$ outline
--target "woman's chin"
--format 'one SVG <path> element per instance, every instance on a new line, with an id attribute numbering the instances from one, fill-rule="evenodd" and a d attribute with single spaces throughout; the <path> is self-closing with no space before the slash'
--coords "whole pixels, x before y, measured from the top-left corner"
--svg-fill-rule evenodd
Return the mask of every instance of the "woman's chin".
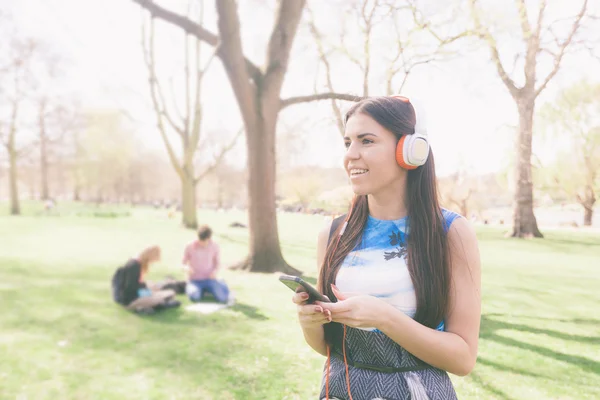
<path id="1" fill-rule="evenodd" d="M 352 187 L 354 194 L 358 196 L 365 195 L 369 194 L 369 192 L 364 185 L 359 185 L 353 184 Z"/>

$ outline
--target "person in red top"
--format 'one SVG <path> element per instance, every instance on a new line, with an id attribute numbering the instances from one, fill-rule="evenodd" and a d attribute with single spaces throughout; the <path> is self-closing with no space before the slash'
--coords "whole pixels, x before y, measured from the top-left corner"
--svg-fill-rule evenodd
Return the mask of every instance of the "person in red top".
<path id="1" fill-rule="evenodd" d="M 233 300 L 229 289 L 225 282 L 216 278 L 220 262 L 219 245 L 212 240 L 212 232 L 211 228 L 205 225 L 200 228 L 198 232 L 198 239 L 187 245 L 184 252 L 183 263 L 188 275 L 188 282 L 186 286 L 186 292 L 190 300 L 194 302 L 200 301 L 204 292 L 206 291 L 212 294 L 217 301 L 223 303 L 229 303 Z"/>

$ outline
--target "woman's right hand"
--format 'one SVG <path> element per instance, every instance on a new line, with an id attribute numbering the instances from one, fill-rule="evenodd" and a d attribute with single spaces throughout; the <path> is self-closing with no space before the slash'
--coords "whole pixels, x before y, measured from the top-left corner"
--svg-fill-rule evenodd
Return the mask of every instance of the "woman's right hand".
<path id="1" fill-rule="evenodd" d="M 331 314 L 329 310 L 324 310 L 321 306 L 314 304 L 308 304 L 306 303 L 309 297 L 308 293 L 304 292 L 299 292 L 294 294 L 292 300 L 297 306 L 299 322 L 303 329 L 312 329 L 320 327 L 325 324 L 331 322 Z"/>

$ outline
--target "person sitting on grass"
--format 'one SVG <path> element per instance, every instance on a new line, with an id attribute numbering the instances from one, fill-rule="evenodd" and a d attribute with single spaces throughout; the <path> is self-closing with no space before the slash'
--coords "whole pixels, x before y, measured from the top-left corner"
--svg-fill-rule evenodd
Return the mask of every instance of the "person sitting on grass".
<path id="1" fill-rule="evenodd" d="M 160 247 L 156 246 L 152 246 L 145 249 L 136 257 L 129 260 L 121 267 L 116 270 L 112 278 L 112 288 L 114 301 L 132 311 L 140 313 L 148 314 L 158 310 L 180 306 L 180 302 L 174 299 L 176 293 L 172 290 L 151 290 L 148 286 L 145 279 L 149 270 L 150 264 L 160 260 L 161 252 Z"/>
<path id="2" fill-rule="evenodd" d="M 200 228 L 198 232 L 198 238 L 186 246 L 183 259 L 184 268 L 187 272 L 188 282 L 186 288 L 186 292 L 189 298 L 193 302 L 201 301 L 205 292 L 212 294 L 217 302 L 231 304 L 233 303 L 233 296 L 225 282 L 221 280 L 217 280 L 217 273 L 220 261 L 220 252 L 218 244 L 212 240 L 212 232 L 211 228 L 205 225 Z"/>

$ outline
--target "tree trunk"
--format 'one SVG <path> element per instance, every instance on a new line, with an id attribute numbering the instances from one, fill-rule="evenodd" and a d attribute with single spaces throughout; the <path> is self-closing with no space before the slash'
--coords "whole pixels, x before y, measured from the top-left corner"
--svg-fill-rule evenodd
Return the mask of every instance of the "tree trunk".
<path id="1" fill-rule="evenodd" d="M 461 202 L 460 210 L 461 214 L 462 215 L 466 218 L 469 218 L 468 211 L 468 199 L 462 199 Z"/>
<path id="2" fill-rule="evenodd" d="M 10 201 L 10 215 L 19 215 L 21 214 L 19 198 L 17 176 L 18 176 L 17 169 L 17 155 L 14 146 L 9 146 L 9 179 Z"/>
<path id="3" fill-rule="evenodd" d="M 584 206 L 584 218 L 583 225 L 586 226 L 592 226 L 593 214 L 593 207 L 588 207 Z"/>
<path id="4" fill-rule="evenodd" d="M 584 217 L 583 226 L 592 226 L 594 204 L 596 203 L 596 199 L 594 191 L 592 186 L 588 184 L 585 188 L 583 200 L 580 196 L 577 196 L 580 203 L 584 208 Z M 591 182 L 595 181 L 594 180 L 594 176 L 592 176 Z"/>
<path id="5" fill-rule="evenodd" d="M 77 202 L 81 201 L 81 197 L 80 193 L 81 189 L 80 190 L 80 185 L 77 181 L 74 186 L 73 193 L 73 200 Z"/>
<path id="6" fill-rule="evenodd" d="M 196 185 L 194 181 L 193 172 L 190 172 L 190 168 L 184 168 L 181 176 L 182 194 L 182 222 L 185 227 L 191 229 L 196 229 L 198 226 L 197 222 L 196 203 Z"/>
<path id="7" fill-rule="evenodd" d="M 223 197 L 223 188 L 222 181 L 221 177 L 217 175 L 217 205 L 218 209 L 222 209 L 224 204 Z"/>
<path id="8" fill-rule="evenodd" d="M 516 186 L 514 195 L 513 224 L 512 237 L 543 237 L 538 228 L 536 219 L 533 210 L 533 187 L 531 161 L 532 153 L 532 143 L 533 119 L 535 104 L 535 100 L 525 95 L 520 98 L 518 103 L 519 121 L 519 130 L 516 142 L 517 161 L 516 172 Z"/>
<path id="9" fill-rule="evenodd" d="M 256 110 L 255 120 L 260 122 L 256 128 L 246 130 L 249 177 L 248 183 L 250 246 L 248 258 L 236 267 L 253 272 L 260 272 L 267 273 L 280 272 L 297 275 L 302 275 L 301 271 L 289 266 L 282 256 L 278 233 L 275 194 L 276 163 L 275 142 L 275 130 L 278 110 L 265 109 L 263 114 L 260 110 Z M 258 99 L 257 104 L 264 104 Z"/>

